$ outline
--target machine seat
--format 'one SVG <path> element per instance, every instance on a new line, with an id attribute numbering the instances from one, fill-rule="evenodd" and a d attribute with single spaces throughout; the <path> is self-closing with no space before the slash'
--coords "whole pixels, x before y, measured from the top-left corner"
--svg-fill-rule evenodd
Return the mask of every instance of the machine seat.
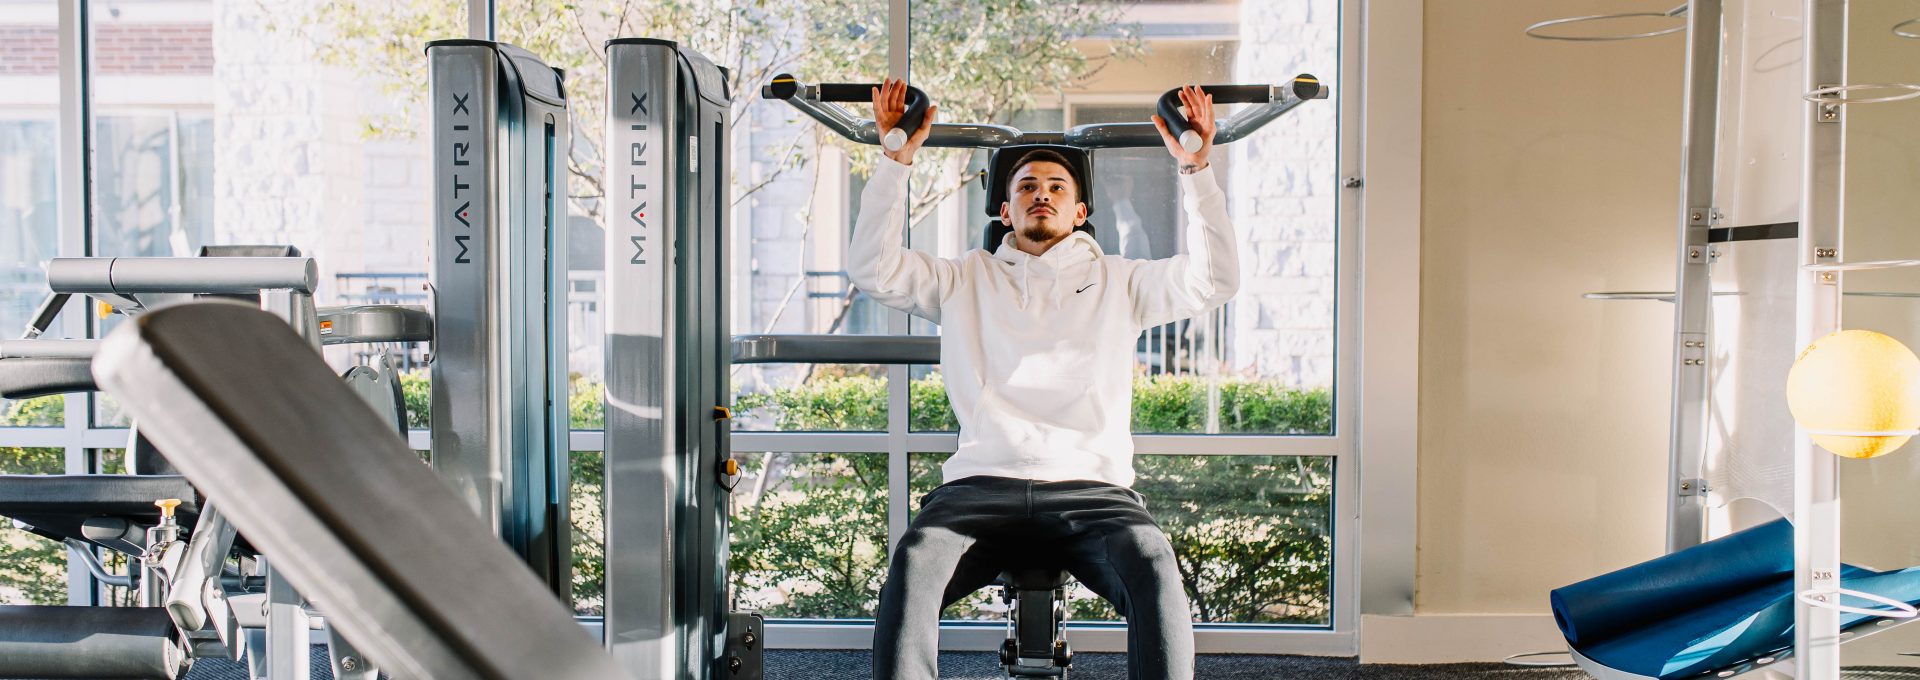
<path id="1" fill-rule="evenodd" d="M 9 517 L 29 526 L 37 533 L 58 540 L 70 538 L 96 543 L 83 528 L 89 521 L 105 518 L 149 526 L 159 522 L 160 512 L 153 502 L 169 498 L 182 500 L 175 513 L 182 526 L 191 527 L 197 519 L 201 503 L 198 494 L 183 476 L 176 475 L 0 475 L 0 516 Z"/>
<path id="2" fill-rule="evenodd" d="M 1029 565 L 1021 565 L 1008 567 L 996 578 L 995 584 L 1021 591 L 1032 591 L 1053 590 L 1065 586 L 1071 579 L 1071 575 L 1066 569 L 1055 566 Z"/>
<path id="3" fill-rule="evenodd" d="M 95 391 L 97 387 L 91 372 L 91 360 L 84 358 L 8 358 L 0 361 L 0 399 L 21 400 L 66 393 Z"/>

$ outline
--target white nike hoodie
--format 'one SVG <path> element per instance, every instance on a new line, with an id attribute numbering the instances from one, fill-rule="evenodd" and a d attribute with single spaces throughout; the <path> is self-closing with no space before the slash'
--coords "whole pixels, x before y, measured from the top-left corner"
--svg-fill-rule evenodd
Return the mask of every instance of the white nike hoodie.
<path id="1" fill-rule="evenodd" d="M 1104 254 L 1091 236 L 1077 231 L 1036 258 L 1014 247 L 1012 234 L 992 254 L 979 248 L 947 259 L 903 248 L 909 168 L 883 156 L 865 189 L 848 256 L 850 280 L 879 303 L 941 324 L 942 372 L 960 429 L 958 448 L 943 467 L 945 481 L 985 475 L 1046 481 L 1095 480 L 1123 486 L 1132 485 L 1131 395 L 1136 339 L 1143 329 L 1199 314 L 1226 302 L 1238 289 L 1238 254 L 1224 196 L 1209 167 L 1179 178 L 1190 224 L 1184 235 L 1185 253 L 1161 260 L 1135 260 Z"/>

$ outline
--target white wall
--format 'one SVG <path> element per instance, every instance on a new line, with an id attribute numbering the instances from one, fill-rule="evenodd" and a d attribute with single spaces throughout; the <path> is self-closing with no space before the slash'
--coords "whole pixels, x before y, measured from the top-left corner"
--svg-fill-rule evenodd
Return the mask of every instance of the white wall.
<path id="1" fill-rule="evenodd" d="M 1419 613 L 1544 613 L 1550 589 L 1656 556 L 1663 548 L 1671 307 L 1662 303 L 1582 301 L 1585 292 L 1671 289 L 1677 218 L 1683 41 L 1679 36 L 1618 43 L 1565 43 L 1529 39 L 1521 28 L 1545 18 L 1654 8 L 1659 2 L 1509 2 L 1426 4 L 1422 326 Z"/>

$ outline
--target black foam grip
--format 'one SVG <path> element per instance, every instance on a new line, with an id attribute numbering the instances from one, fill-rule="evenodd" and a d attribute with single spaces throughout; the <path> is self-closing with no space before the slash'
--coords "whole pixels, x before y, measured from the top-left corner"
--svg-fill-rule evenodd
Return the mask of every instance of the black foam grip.
<path id="1" fill-rule="evenodd" d="M 847 102 L 866 103 L 871 102 L 873 97 L 872 90 L 879 87 L 879 84 L 861 83 L 823 83 L 817 86 L 820 102 Z"/>
<path id="2" fill-rule="evenodd" d="M 1205 85 L 1200 87 L 1204 93 L 1211 95 L 1215 104 L 1227 104 L 1242 103 L 1261 104 L 1270 102 L 1272 98 L 1270 87 L 1263 85 Z M 1167 122 L 1169 132 L 1177 139 L 1191 128 L 1188 118 L 1179 111 L 1182 104 L 1179 87 L 1165 92 L 1156 103 L 1157 114 Z"/>
<path id="3" fill-rule="evenodd" d="M 922 91 L 915 87 L 909 86 L 907 89 L 905 110 L 899 122 L 899 127 L 907 131 L 910 136 L 915 133 L 922 127 L 930 101 Z"/>
<path id="4" fill-rule="evenodd" d="M 781 73 L 775 76 L 763 91 L 763 97 L 783 100 L 790 99 L 797 94 L 800 88 L 800 82 L 790 74 Z"/>
<path id="5" fill-rule="evenodd" d="M 872 101 L 874 89 L 881 85 L 868 83 L 824 83 L 817 86 L 820 102 L 852 102 L 867 103 Z M 910 135 L 918 131 L 924 120 L 930 101 L 923 91 L 916 87 L 908 86 L 905 100 L 905 109 L 898 126 Z"/>
<path id="6" fill-rule="evenodd" d="M 872 83 L 822 83 L 814 87 L 819 102 L 868 103 L 872 101 L 874 90 L 881 85 Z M 918 87 L 908 86 L 904 113 L 898 125 L 910 135 L 922 126 L 931 101 Z M 775 76 L 762 91 L 763 98 L 790 100 L 800 92 L 803 84 L 795 77 L 784 73 Z"/>
<path id="7" fill-rule="evenodd" d="M 1202 91 L 1212 96 L 1215 104 L 1259 104 L 1271 101 L 1271 87 L 1266 85 L 1206 85 L 1201 87 Z M 1177 90 L 1174 94 L 1176 106 L 1178 102 Z"/>
<path id="8" fill-rule="evenodd" d="M 1302 100 L 1320 98 L 1325 87 L 1316 76 L 1302 73 L 1296 76 L 1288 85 L 1296 97 Z"/>
<path id="9" fill-rule="evenodd" d="M 54 293 L 48 297 L 36 311 L 28 325 L 37 333 L 43 332 L 50 328 L 54 320 L 65 305 L 71 294 L 66 293 Z"/>

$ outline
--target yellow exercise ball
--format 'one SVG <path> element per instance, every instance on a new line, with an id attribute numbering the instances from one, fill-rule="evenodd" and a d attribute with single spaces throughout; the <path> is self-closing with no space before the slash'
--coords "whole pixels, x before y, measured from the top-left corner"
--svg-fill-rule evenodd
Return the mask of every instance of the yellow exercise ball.
<path id="1" fill-rule="evenodd" d="M 1898 340 L 1880 333 L 1863 330 L 1840 330 L 1815 341 L 1802 351 L 1790 371 L 1787 383 L 1788 404 L 1796 421 L 1803 429 L 1860 432 L 1906 431 L 1920 428 L 1920 358 Z M 1911 436 L 1858 436 L 1814 434 L 1813 441 L 1826 450 L 1850 458 L 1870 458 L 1893 451 L 1906 443 Z"/>

